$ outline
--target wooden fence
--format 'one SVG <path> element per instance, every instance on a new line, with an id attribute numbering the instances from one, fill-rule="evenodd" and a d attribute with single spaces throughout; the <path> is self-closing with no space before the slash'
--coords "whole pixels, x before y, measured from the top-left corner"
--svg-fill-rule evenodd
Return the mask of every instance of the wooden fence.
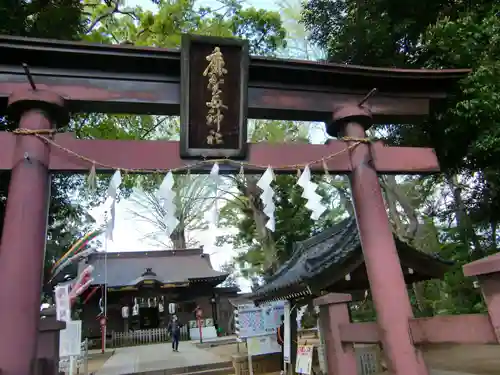
<path id="1" fill-rule="evenodd" d="M 150 344 L 167 342 L 171 341 L 167 328 L 158 328 L 154 329 L 140 330 L 125 332 L 112 332 L 111 345 L 113 348 L 130 346 L 145 345 Z M 187 326 L 183 326 L 181 329 L 181 333 L 180 340 L 189 340 L 189 332 Z"/>

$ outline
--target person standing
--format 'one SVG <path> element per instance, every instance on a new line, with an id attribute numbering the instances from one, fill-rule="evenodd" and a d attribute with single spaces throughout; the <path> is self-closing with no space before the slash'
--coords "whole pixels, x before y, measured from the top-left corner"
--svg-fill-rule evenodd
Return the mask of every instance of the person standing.
<path id="1" fill-rule="evenodd" d="M 180 323 L 176 315 L 173 315 L 167 329 L 172 339 L 172 349 L 174 352 L 178 352 L 178 349 L 180 337 L 180 330 L 182 325 Z"/>
<path id="2" fill-rule="evenodd" d="M 281 362 L 280 366 L 281 372 L 280 370 L 280 375 L 284 375 L 284 350 L 285 334 L 284 319 L 284 315 L 281 315 L 281 324 L 278 328 L 277 333 L 277 341 L 281 348 L 281 353 L 280 360 Z"/>

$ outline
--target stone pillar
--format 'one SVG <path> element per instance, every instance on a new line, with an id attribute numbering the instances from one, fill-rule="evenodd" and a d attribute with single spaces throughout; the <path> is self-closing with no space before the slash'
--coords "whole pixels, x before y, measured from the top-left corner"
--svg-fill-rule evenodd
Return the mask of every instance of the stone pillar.
<path id="1" fill-rule="evenodd" d="M 353 344 L 343 344 L 341 340 L 339 325 L 350 323 L 348 303 L 352 300 L 350 294 L 337 294 L 332 293 L 318 298 L 314 299 L 314 305 L 319 307 L 319 322 L 322 338 L 324 342 L 324 353 L 326 358 L 327 370 L 327 374 L 357 375 L 356 359 Z"/>
<path id="2" fill-rule="evenodd" d="M 54 308 L 50 308 L 42 311 L 38 329 L 39 333 L 37 341 L 37 362 L 43 361 L 45 364 L 45 368 L 46 374 L 56 375 L 59 374 L 59 358 L 60 336 L 60 331 L 66 328 L 66 322 L 61 322 L 56 320 L 56 313 Z"/>
<path id="3" fill-rule="evenodd" d="M 0 304 L 0 368 L 2 375 L 30 375 L 30 364 L 36 359 L 38 328 L 40 317 L 40 299 L 42 282 L 50 185 L 49 164 L 49 146 L 42 140 L 32 135 L 18 135 L 13 157 L 13 167 L 10 182 L 0 250 Z M 19 119 L 19 127 L 34 131 L 51 129 L 56 121 L 66 119 L 63 99 L 54 93 L 40 90 L 28 90 L 10 95 L 9 102 L 10 119 Z"/>
<path id="4" fill-rule="evenodd" d="M 353 201 L 366 268 L 377 316 L 377 320 L 380 330 L 383 347 L 387 358 L 389 373 L 397 375 L 427 375 L 428 373 L 421 351 L 413 345 L 409 324 L 409 319 L 414 318 L 391 228 L 388 219 L 385 205 L 377 174 L 372 164 L 370 144 L 362 143 L 350 151 L 350 158 L 353 168 L 350 179 Z M 333 125 L 328 129 L 330 135 L 357 138 L 366 138 L 365 129 L 372 125 L 371 112 L 366 108 L 355 104 L 341 107 L 333 113 Z"/>
<path id="5" fill-rule="evenodd" d="M 496 272 L 498 273 L 483 275 L 479 276 L 479 280 L 481 287 L 482 293 L 487 305 L 488 310 L 488 314 L 494 330 L 498 343 L 500 343 L 500 272 Z"/>
<path id="6" fill-rule="evenodd" d="M 489 317 L 495 333 L 498 342 L 500 343 L 500 254 L 495 254 L 465 265 L 463 268 L 465 276 L 471 277 L 476 276 L 478 279 L 484 299 L 487 305 Z"/>

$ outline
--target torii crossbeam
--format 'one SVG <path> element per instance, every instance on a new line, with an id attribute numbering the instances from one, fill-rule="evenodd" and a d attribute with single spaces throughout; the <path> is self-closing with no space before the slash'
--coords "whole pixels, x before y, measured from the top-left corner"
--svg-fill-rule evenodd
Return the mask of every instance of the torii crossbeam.
<path id="1" fill-rule="evenodd" d="M 36 356 L 37 334 L 49 191 L 50 172 L 82 173 L 90 170 L 95 161 L 97 171 L 110 172 L 116 168 L 138 172 L 176 169 L 193 162 L 180 157 L 183 147 L 179 142 L 149 141 L 77 140 L 70 134 L 52 134 L 49 130 L 67 119 L 69 112 L 93 112 L 172 115 L 181 114 L 184 91 L 181 74 L 181 54 L 178 50 L 96 45 L 0 36 L 0 110 L 19 122 L 19 131 L 14 133 L 0 132 L 0 170 L 12 170 L 0 252 L 0 372 L 4 375 L 27 375 Z M 243 90 L 250 118 L 320 121 L 328 122 L 330 135 L 348 137 L 346 141 L 336 140 L 323 145 L 257 143 L 249 145 L 245 161 L 254 166 L 246 169 L 254 172 L 269 166 L 288 166 L 274 169 L 279 173 L 296 173 L 296 168 L 313 161 L 312 171 L 337 173 L 350 174 L 356 214 L 368 273 L 383 337 L 384 349 L 394 373 L 400 375 L 424 375 L 426 370 L 418 351 L 414 349 L 409 335 L 408 320 L 412 313 L 386 213 L 377 174 L 435 173 L 440 169 L 433 150 L 424 148 L 387 147 L 380 143 L 365 143 L 365 130 L 373 123 L 406 123 L 420 120 L 428 114 L 431 101 L 443 98 L 454 83 L 466 74 L 467 70 L 448 70 L 444 71 L 384 69 L 251 57 L 248 70 L 248 90 Z M 239 169 L 237 160 L 222 172 L 233 173 Z M 379 91 L 365 103 L 361 103 L 366 94 L 375 88 Z M 206 166 L 191 168 L 192 173 L 206 173 Z M 222 40 L 209 40 L 210 45 L 226 45 Z M 30 67 L 27 77 L 23 62 Z"/>

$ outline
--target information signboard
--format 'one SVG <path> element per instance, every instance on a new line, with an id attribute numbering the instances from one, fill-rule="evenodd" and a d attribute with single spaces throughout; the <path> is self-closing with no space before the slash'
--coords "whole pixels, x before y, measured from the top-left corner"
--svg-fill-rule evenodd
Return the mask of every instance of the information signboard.
<path id="1" fill-rule="evenodd" d="M 66 328 L 60 331 L 60 340 L 59 355 L 60 357 L 77 356 L 81 355 L 81 343 L 82 323 L 80 319 L 75 321 L 70 321 L 66 322 Z"/>
<path id="2" fill-rule="evenodd" d="M 247 342 L 248 352 L 251 355 L 259 355 L 280 352 L 281 349 L 279 344 L 277 342 L 275 335 L 269 335 L 263 336 L 251 337 L 247 338 Z"/>
<path id="3" fill-rule="evenodd" d="M 284 302 L 281 301 L 256 307 L 254 306 L 246 306 L 238 309 L 239 330 L 240 338 L 243 338 L 276 334 L 278 328 L 281 324 L 281 317 L 284 313 Z"/>

